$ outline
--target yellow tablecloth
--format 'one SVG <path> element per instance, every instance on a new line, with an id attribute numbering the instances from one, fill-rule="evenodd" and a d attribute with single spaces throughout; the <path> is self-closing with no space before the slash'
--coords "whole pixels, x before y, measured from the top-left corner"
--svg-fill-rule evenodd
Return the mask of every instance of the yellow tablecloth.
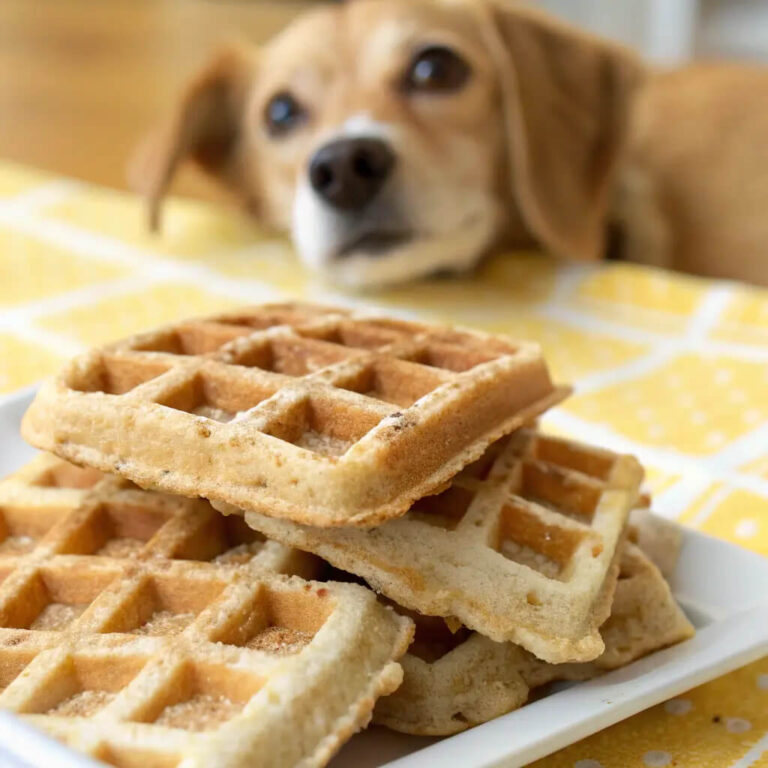
<path id="1" fill-rule="evenodd" d="M 366 297 L 344 295 L 316 282 L 300 268 L 287 242 L 263 232 L 237 214 L 178 199 L 167 205 L 163 237 L 148 236 L 140 203 L 130 197 L 0 163 L 0 393 L 12 391 L 54 371 L 66 357 L 91 345 L 185 316 L 208 313 L 239 304 L 285 297 L 375 305 L 407 315 L 461 324 L 540 341 L 557 379 L 576 383 L 576 395 L 545 419 L 549 429 L 638 454 L 646 464 L 657 510 L 685 524 L 768 555 L 768 292 L 722 283 L 701 281 L 629 265 L 561 266 L 533 253 L 501 257 L 487 263 L 476 278 L 421 284 Z M 539 762 L 539 766 L 580 768 L 768 766 L 768 662 L 767 658 L 636 716 Z"/>

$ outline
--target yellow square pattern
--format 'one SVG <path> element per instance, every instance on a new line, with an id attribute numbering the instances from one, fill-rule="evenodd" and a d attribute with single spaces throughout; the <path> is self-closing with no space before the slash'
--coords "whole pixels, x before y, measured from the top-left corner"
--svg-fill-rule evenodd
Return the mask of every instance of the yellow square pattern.
<path id="1" fill-rule="evenodd" d="M 673 449 L 693 455 L 712 454 L 725 448 L 732 441 L 768 422 L 768 365 L 716 356 L 706 357 L 687 354 L 679 356 L 656 370 L 628 381 L 623 381 L 588 394 L 575 396 L 564 406 L 567 410 L 589 421 L 610 426 L 638 443 Z"/>
<path id="2" fill-rule="evenodd" d="M 116 191 L 84 187 L 69 198 L 47 206 L 44 211 L 46 218 L 63 221 L 89 231 L 108 236 L 151 253 L 169 255 L 179 258 L 206 258 L 218 253 L 229 253 L 234 249 L 251 247 L 255 240 L 266 238 L 264 231 L 244 216 L 233 211 L 223 216 L 214 209 L 196 201 L 171 199 L 163 207 L 161 232 L 157 234 L 148 231 L 148 215 L 146 205 L 140 198 Z"/>
<path id="3" fill-rule="evenodd" d="M 726 768 L 739 765 L 737 761 L 768 733 L 768 688 L 764 687 L 768 671 L 768 657 L 621 722 L 532 765 L 538 768 L 635 768 Z M 752 768 L 756 763 L 744 763 L 744 768 Z"/>
<path id="4" fill-rule="evenodd" d="M 96 284 L 107 282 L 127 275 L 131 271 L 124 267 L 77 254 L 63 248 L 56 247 L 7 227 L 0 228 L 0 307 L 24 304 Z"/>
<path id="5" fill-rule="evenodd" d="M 663 511 L 690 526 L 768 555 L 768 292 L 679 276 L 633 265 L 561 265 L 535 252 L 505 255 L 486 261 L 475 275 L 451 280 L 430 280 L 371 295 L 344 295 L 306 274 L 286 240 L 266 232 L 239 213 L 191 201 L 169 200 L 161 236 L 147 233 L 143 203 L 130 195 L 79 185 L 43 186 L 53 180 L 39 172 L 0 162 L 0 212 L 5 211 L 0 236 L 0 393 L 12 391 L 56 370 L 65 350 L 101 343 L 174 320 L 273 297 L 295 296 L 323 302 L 339 299 L 432 320 L 461 324 L 540 342 L 557 379 L 576 383 L 576 395 L 544 418 L 548 430 L 638 453 L 648 468 L 646 485 Z M 601 732 L 535 764 L 541 768 L 680 768 L 768 767 L 768 659 L 764 659 Z"/>
<path id="6" fill-rule="evenodd" d="M 660 332 L 675 332 L 683 329 L 689 316 L 696 310 L 707 291 L 707 285 L 702 281 L 632 264 L 616 264 L 605 266 L 584 279 L 573 297 L 574 303 L 583 307 L 596 316 L 637 327 Z"/>
<path id="7" fill-rule="evenodd" d="M 0 199 L 5 198 L 11 198 L 39 186 L 49 180 L 49 177 L 45 174 L 36 170 L 7 162 L 4 162 L 0 179 Z"/>
<path id="8" fill-rule="evenodd" d="M 13 335 L 0 332 L 0 393 L 10 392 L 45 376 L 65 362 L 65 357 L 48 348 L 27 340 L 19 339 Z"/>
<path id="9" fill-rule="evenodd" d="M 724 499 L 713 505 L 696 522 L 696 527 L 706 533 L 732 542 L 741 546 L 747 546 L 768 557 L 768 505 L 765 498 L 745 490 L 734 490 Z"/>
<path id="10" fill-rule="evenodd" d="M 531 340 L 541 345 L 553 374 L 558 380 L 572 382 L 595 373 L 615 369 L 641 357 L 649 351 L 648 345 L 620 339 L 595 332 L 572 327 L 556 320 L 546 318 L 521 310 L 509 313 L 501 319 L 483 320 L 471 324 L 490 332 L 507 334 L 517 338 Z"/>
<path id="11" fill-rule="evenodd" d="M 645 481 L 644 488 L 654 498 L 673 487 L 682 477 L 678 474 L 673 474 L 654 466 L 645 464 Z"/>
<path id="12" fill-rule="evenodd" d="M 737 291 L 729 303 L 719 322 L 713 330 L 712 334 L 713 338 L 720 340 L 768 345 L 768 297 L 764 291 L 744 288 Z"/>
<path id="13" fill-rule="evenodd" d="M 92 303 L 52 314 L 39 323 L 46 328 L 88 345 L 96 345 L 197 314 L 207 314 L 231 308 L 241 303 L 237 301 L 192 285 L 168 282 L 150 285 L 146 289 L 100 299 Z"/>

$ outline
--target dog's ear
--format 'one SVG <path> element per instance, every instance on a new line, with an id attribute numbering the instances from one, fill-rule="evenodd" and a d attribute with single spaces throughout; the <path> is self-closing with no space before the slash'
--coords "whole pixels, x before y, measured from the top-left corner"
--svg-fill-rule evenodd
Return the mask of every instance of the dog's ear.
<path id="1" fill-rule="evenodd" d="M 589 260 L 600 258 L 604 253 L 605 227 L 616 167 L 626 137 L 631 101 L 644 73 L 641 64 L 629 51 L 587 36 L 543 14 L 499 0 L 489 0 L 481 6 L 487 41 L 499 71 L 513 195 L 531 232 L 548 250 L 561 257 Z"/>
<path id="2" fill-rule="evenodd" d="M 154 231 L 159 227 L 161 203 L 182 160 L 189 158 L 196 162 L 207 174 L 231 188 L 239 188 L 237 155 L 240 143 L 242 121 L 248 93 L 255 70 L 254 55 L 243 45 L 231 43 L 217 51 L 186 87 L 170 119 L 155 132 L 140 146 L 129 167 L 129 184 L 147 198 L 150 226 Z"/>

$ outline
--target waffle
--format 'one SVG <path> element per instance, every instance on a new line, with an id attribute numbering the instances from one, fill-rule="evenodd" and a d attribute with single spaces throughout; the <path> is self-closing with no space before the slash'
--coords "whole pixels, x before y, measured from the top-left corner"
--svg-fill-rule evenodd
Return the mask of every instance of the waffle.
<path id="1" fill-rule="evenodd" d="M 78 464 L 120 474 L 144 487 L 232 504 L 237 507 L 316 526 L 371 525 L 403 514 L 415 500 L 441 487 L 493 443 L 563 398 L 566 390 L 554 388 L 538 346 L 477 333 L 355 314 L 342 310 L 295 304 L 262 306 L 204 320 L 190 321 L 137 336 L 74 359 L 56 379 L 44 385 L 25 417 L 22 431 L 28 442 Z"/>
<path id="2" fill-rule="evenodd" d="M 246 523 L 273 539 L 319 555 L 338 568 L 359 576 L 397 604 L 430 616 L 457 617 L 461 623 L 498 642 L 513 641 L 550 663 L 593 660 L 605 650 L 598 628 L 608 618 L 618 571 L 617 552 L 629 511 L 636 500 L 643 471 L 633 458 L 546 436 L 530 430 L 522 430 L 495 445 L 477 462 L 464 470 L 444 493 L 419 500 L 404 517 L 370 530 L 312 528 L 247 512 Z M 234 508 L 216 504 L 225 513 L 237 512 Z"/>
<path id="3" fill-rule="evenodd" d="M 312 582 L 271 571 L 313 573 L 318 561 L 252 535 L 242 521 L 226 521 L 206 504 L 138 490 L 129 483 L 43 456 L 0 485 L 0 706 L 92 757 L 119 768 L 251 767 L 255 754 L 263 766 L 322 766 L 352 733 L 367 723 L 377 696 L 392 692 L 403 678 L 397 662 L 412 638 L 413 623 L 378 603 L 373 593 L 359 586 Z"/>
<path id="4" fill-rule="evenodd" d="M 648 556 L 666 578 L 671 576 L 677 563 L 682 546 L 682 533 L 680 527 L 665 519 L 653 514 L 648 508 L 640 507 L 632 510 L 629 518 L 628 539 L 640 547 Z"/>
<path id="5" fill-rule="evenodd" d="M 266 539 L 235 518 L 223 518 L 206 502 L 142 490 L 129 481 L 91 469 L 82 469 L 52 455 L 39 454 L 32 462 L 0 483 L 0 563 L 15 563 L 14 559 L 37 553 L 41 558 L 45 553 L 90 555 L 98 560 L 112 558 L 120 560 L 153 558 L 205 562 L 214 566 L 247 564 L 274 572 L 311 578 L 319 573 L 320 561 L 310 555 Z"/>
<path id="6" fill-rule="evenodd" d="M 379 700 L 374 713 L 374 721 L 399 731 L 422 735 L 449 735 L 489 720 L 518 708 L 526 703 L 532 690 L 558 680 L 585 680 L 628 663 L 650 652 L 684 640 L 693 635 L 693 628 L 677 605 L 662 575 L 647 556 L 634 545 L 626 544 L 621 555 L 620 574 L 610 617 L 601 629 L 606 648 L 601 656 L 589 663 L 554 665 L 543 662 L 513 643 L 500 644 L 462 628 L 453 634 L 442 619 L 409 614 L 416 620 L 416 636 L 409 652 L 401 661 L 405 675 L 403 685 L 393 694 Z"/>

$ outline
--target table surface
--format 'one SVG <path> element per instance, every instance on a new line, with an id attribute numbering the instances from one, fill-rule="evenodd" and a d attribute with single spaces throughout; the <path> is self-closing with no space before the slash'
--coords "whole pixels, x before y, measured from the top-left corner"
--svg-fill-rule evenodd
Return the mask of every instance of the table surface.
<path id="1" fill-rule="evenodd" d="M 726 283 L 704 281 L 630 265 L 564 266 L 533 253 L 505 254 L 487 262 L 476 276 L 459 280 L 426 282 L 366 297 L 341 294 L 304 273 L 287 242 L 268 235 L 236 212 L 179 198 L 169 203 L 162 237 L 147 235 L 141 202 L 127 195 L 0 162 L 0 392 L 10 392 L 54 371 L 68 356 L 95 344 L 186 316 L 208 313 L 245 303 L 290 297 L 373 306 L 410 317 L 461 324 L 541 342 L 556 379 L 576 383 L 576 394 L 544 419 L 548 430 L 638 454 L 646 465 L 657 512 L 768 556 L 768 292 Z M 537 763 L 548 768 L 625 768 L 629 766 L 768 767 L 768 662 L 767 658 L 651 709 Z"/>

